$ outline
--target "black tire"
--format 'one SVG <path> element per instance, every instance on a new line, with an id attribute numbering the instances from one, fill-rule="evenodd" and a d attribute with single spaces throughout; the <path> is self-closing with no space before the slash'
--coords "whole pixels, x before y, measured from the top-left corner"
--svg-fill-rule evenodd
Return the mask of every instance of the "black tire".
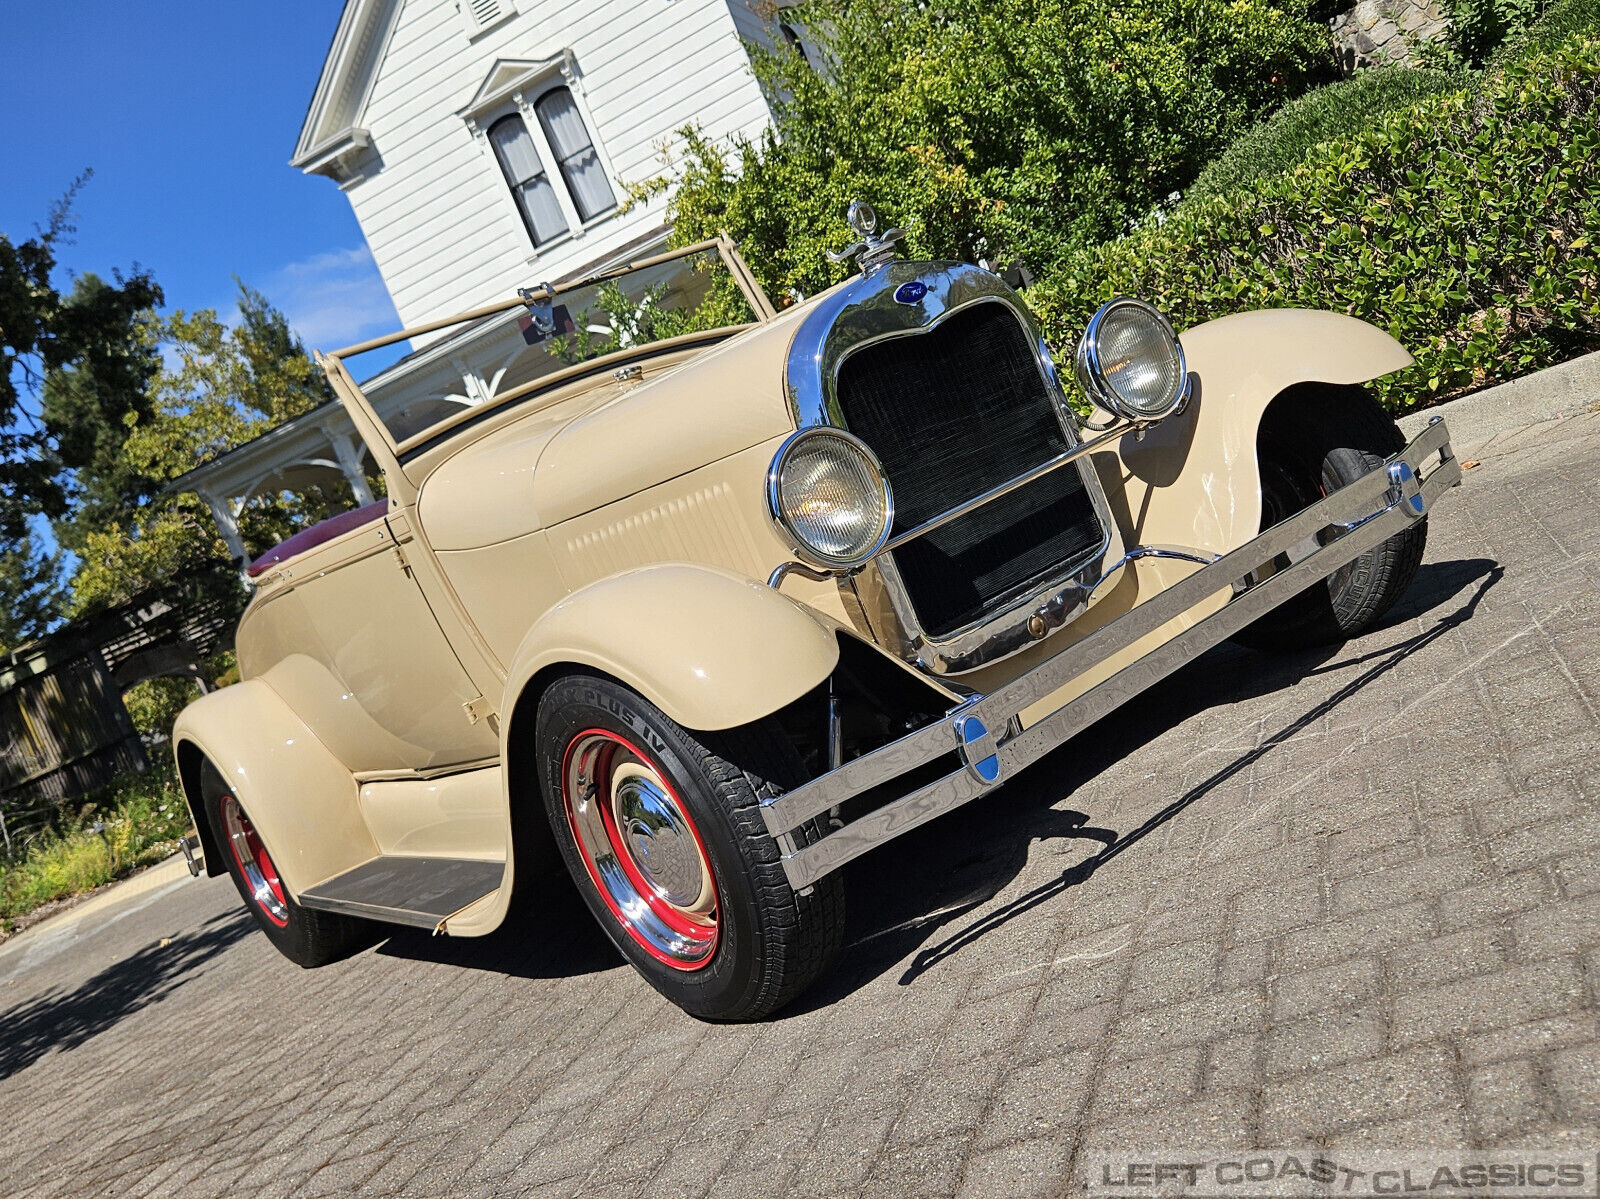
<path id="1" fill-rule="evenodd" d="M 1299 394 L 1292 406 L 1269 411 L 1258 442 L 1263 498 L 1262 530 L 1288 518 L 1322 497 L 1383 466 L 1385 459 L 1404 447 L 1405 440 L 1395 423 L 1364 388 L 1326 387 Z M 1262 649 L 1292 649 L 1341 642 L 1371 629 L 1389 610 L 1414 579 L 1423 556 L 1427 530 L 1425 517 L 1259 619 L 1234 637 L 1239 643 Z"/>
<path id="2" fill-rule="evenodd" d="M 772 722 L 761 722 L 719 734 L 692 734 L 628 688 L 603 678 L 575 674 L 557 680 L 541 698 L 535 733 L 542 791 L 553 834 L 566 866 L 588 908 L 627 960 L 665 997 L 695 1017 L 723 1021 L 760 1019 L 790 1002 L 820 975 L 843 944 L 845 890 L 837 874 L 822 879 L 804 896 L 792 890 L 780 864 L 780 847 L 765 828 L 759 803 L 804 778 L 797 751 Z M 672 966 L 647 947 L 647 936 L 622 920 L 602 892 L 594 857 L 578 847 L 577 818 L 569 818 L 566 782 L 569 758 L 594 742 L 624 748 L 627 763 L 641 762 L 683 809 L 699 851 L 699 868 L 710 872 L 707 889 L 716 895 L 711 946 L 697 963 Z M 795 834 L 798 845 L 808 844 L 823 834 L 815 821 Z M 629 861 L 637 874 L 641 860 L 650 869 L 653 840 Z M 578 773 L 576 786 L 592 780 Z"/>
<path id="3" fill-rule="evenodd" d="M 247 814 L 214 766 L 204 761 L 200 780 L 204 808 L 220 855 L 250 913 L 275 947 L 288 959 L 301 967 L 312 968 L 338 960 L 377 940 L 382 935 L 379 926 L 368 921 L 300 907 L 280 884 L 280 892 L 258 896 L 245 876 L 240 850 L 235 845 L 224 817 L 224 805 L 237 805 L 237 811 L 245 816 L 244 825 L 254 835 Z"/>

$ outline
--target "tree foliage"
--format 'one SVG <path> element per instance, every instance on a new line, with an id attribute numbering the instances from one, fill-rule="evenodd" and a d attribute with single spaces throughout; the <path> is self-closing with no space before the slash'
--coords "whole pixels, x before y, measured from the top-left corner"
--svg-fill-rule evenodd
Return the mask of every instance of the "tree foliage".
<path id="1" fill-rule="evenodd" d="M 150 497 L 152 483 L 129 466 L 121 452 L 130 426 L 151 414 L 149 388 L 159 366 L 159 323 L 151 307 L 160 296 L 109 285 L 94 274 L 79 276 L 62 311 L 61 324 L 84 349 L 75 360 L 46 376 L 41 392 L 42 417 L 58 462 L 66 473 L 63 482 L 69 517 L 55 522 L 55 537 L 70 550 L 78 549 L 82 533 L 114 520 L 119 512 Z"/>
<path id="2" fill-rule="evenodd" d="M 1071 345 L 1095 306 L 1114 295 L 1140 295 L 1170 314 L 1177 327 L 1263 307 L 1310 307 L 1344 312 L 1386 328 L 1414 354 L 1417 366 L 1379 382 L 1379 390 L 1396 410 L 1522 374 L 1600 347 L 1600 40 L 1579 38 L 1557 51 L 1514 65 L 1475 92 L 1466 89 L 1427 99 L 1354 136 L 1325 143 L 1316 156 L 1292 170 L 1227 195 L 1203 199 L 1114 243 L 1083 251 L 1028 293 L 1057 345 Z"/>
<path id="3" fill-rule="evenodd" d="M 324 379 L 283 317 L 260 293 L 239 284 L 238 321 L 230 326 L 214 310 L 176 311 L 161 321 L 158 331 L 167 355 L 149 384 L 149 414 L 131 418 L 116 467 L 144 481 L 155 498 L 122 512 L 118 519 L 86 530 L 78 548 L 80 566 L 72 581 L 74 612 L 120 601 L 151 584 L 204 563 L 227 563 L 230 555 L 207 507 L 193 494 L 160 495 L 160 489 L 195 466 L 333 398 Z M 240 533 L 249 552 L 256 555 L 306 525 L 349 506 L 349 494 L 279 493 L 257 496 L 239 514 Z"/>
<path id="4" fill-rule="evenodd" d="M 842 217 L 849 198 L 867 198 L 907 230 L 909 253 L 924 257 L 1024 259 L 1038 272 L 1050 268 L 1071 249 L 1118 233 L 1174 190 L 1184 187 L 1219 148 L 1252 121 L 1335 73 L 1330 35 L 1303 14 L 1260 0 L 961 0 L 931 6 L 910 0 L 806 0 L 783 10 L 786 23 L 805 29 L 805 49 L 754 50 L 755 71 L 774 107 L 775 129 L 726 148 L 689 129 L 668 174 L 633 189 L 638 195 L 673 189 L 669 209 L 678 245 L 727 229 L 747 247 L 747 257 L 770 291 L 814 290 L 841 277 L 845 267 L 829 268 L 822 253 L 851 239 Z"/>
<path id="5" fill-rule="evenodd" d="M 69 208 L 77 189 L 88 180 L 87 172 L 51 210 L 45 227 L 26 240 L 16 241 L 0 232 L 0 540 L 11 544 L 22 537 L 29 514 L 58 518 L 66 513 L 74 481 L 67 471 L 95 471 L 112 453 L 126 415 L 140 412 L 146 384 L 154 368 L 153 350 L 143 328 L 144 314 L 162 301 L 161 291 L 148 273 L 137 270 L 125 277 L 116 272 L 112 283 L 85 275 L 66 296 L 53 283 L 57 247 L 73 232 Z"/>
<path id="6" fill-rule="evenodd" d="M 28 641 L 43 635 L 60 612 L 66 595 L 63 579 L 63 556 L 60 551 L 46 552 L 36 545 L 32 537 L 25 533 L 22 538 L 0 551 L 0 653 L 5 653 Z"/>
<path id="7" fill-rule="evenodd" d="M 330 389 L 283 317 L 259 292 L 239 284 L 239 321 L 230 327 L 214 310 L 175 311 L 160 325 L 168 360 L 151 381 L 151 415 L 131 422 L 124 452 L 128 464 L 151 482 L 166 483 L 204 461 L 333 398 Z"/>

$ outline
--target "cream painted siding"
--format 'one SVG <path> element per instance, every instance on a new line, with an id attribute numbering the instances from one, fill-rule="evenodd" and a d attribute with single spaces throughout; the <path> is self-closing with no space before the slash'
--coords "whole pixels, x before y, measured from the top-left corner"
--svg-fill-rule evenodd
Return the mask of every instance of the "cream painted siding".
<path id="1" fill-rule="evenodd" d="M 470 41 L 455 0 L 404 0 L 360 120 L 375 148 L 374 161 L 344 186 L 403 323 L 420 323 L 509 293 L 513 288 L 560 276 L 612 252 L 662 224 L 664 201 L 594 223 L 583 235 L 547 246 L 536 256 L 493 156 L 460 115 L 498 60 L 546 60 L 570 49 L 575 57 L 581 104 L 619 202 L 625 198 L 624 185 L 659 174 L 658 146 L 691 122 L 718 137 L 757 134 L 769 120 L 768 108 L 752 76 L 729 0 L 606 0 L 596 3 L 519 0 L 517 16 Z"/>

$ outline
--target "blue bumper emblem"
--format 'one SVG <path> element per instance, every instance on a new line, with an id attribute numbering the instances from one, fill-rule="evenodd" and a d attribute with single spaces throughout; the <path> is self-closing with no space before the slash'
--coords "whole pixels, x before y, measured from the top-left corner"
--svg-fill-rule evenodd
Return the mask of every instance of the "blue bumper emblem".
<path id="1" fill-rule="evenodd" d="M 972 715 L 964 715 L 957 718 L 954 724 L 960 755 L 969 772 L 981 783 L 992 784 L 999 780 L 1001 773 L 1001 763 L 997 753 L 997 742 L 982 721 Z"/>

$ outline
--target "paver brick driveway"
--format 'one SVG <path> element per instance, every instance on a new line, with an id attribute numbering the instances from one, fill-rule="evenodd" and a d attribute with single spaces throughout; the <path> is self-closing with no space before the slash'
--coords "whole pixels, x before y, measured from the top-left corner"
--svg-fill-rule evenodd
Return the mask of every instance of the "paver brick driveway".
<path id="1" fill-rule="evenodd" d="M 1469 450 L 1481 463 L 1437 509 L 1422 575 L 1387 628 L 1337 650 L 1279 658 L 1224 648 L 982 801 L 859 862 L 850 871 L 851 945 L 830 977 L 795 1008 L 760 1026 L 705 1026 L 670 1008 L 619 962 L 588 921 L 562 913 L 480 943 L 401 935 L 351 960 L 311 973 L 290 966 L 249 926 L 228 879 L 183 884 L 42 964 L 0 957 L 0 1193 L 33 1194 L 868 1195 L 1060 1193 L 1086 1148 L 1383 1143 L 1423 1146 L 1591 1140 L 1600 1117 L 1600 719 L 1600 414 L 1539 425 Z"/>

